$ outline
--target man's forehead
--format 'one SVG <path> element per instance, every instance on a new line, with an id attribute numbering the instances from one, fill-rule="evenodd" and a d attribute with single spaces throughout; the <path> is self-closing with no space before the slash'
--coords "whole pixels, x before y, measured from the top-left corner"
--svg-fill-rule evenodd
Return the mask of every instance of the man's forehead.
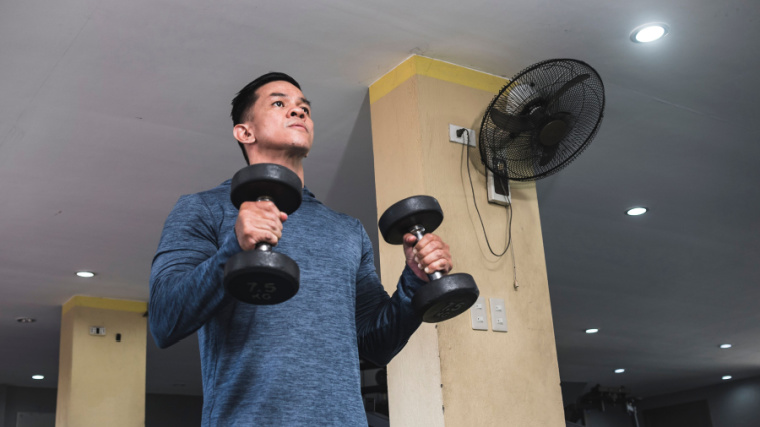
<path id="1" fill-rule="evenodd" d="M 293 93 L 300 97 L 303 97 L 302 91 L 292 84 L 290 82 L 277 80 L 279 81 L 270 82 L 258 88 L 257 92 L 259 96 L 270 96 L 276 93 L 283 94 L 289 92 Z"/>

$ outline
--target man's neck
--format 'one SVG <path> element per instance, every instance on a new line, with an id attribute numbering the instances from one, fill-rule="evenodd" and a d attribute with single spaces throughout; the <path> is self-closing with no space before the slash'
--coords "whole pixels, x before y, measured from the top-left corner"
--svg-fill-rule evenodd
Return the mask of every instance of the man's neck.
<path id="1" fill-rule="evenodd" d="M 304 185 L 303 156 L 283 151 L 261 153 L 263 152 L 248 152 L 250 164 L 268 163 L 277 164 L 288 168 L 298 175 L 301 181 L 302 185 Z"/>

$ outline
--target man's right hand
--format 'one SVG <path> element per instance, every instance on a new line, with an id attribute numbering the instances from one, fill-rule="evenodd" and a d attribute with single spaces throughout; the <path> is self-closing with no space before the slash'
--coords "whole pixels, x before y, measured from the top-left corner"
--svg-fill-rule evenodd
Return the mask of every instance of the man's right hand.
<path id="1" fill-rule="evenodd" d="M 235 226 L 235 231 L 238 242 L 240 246 L 244 251 L 254 249 L 257 243 L 265 242 L 275 246 L 282 235 L 282 223 L 287 220 L 288 215 L 278 210 L 274 203 L 267 201 L 261 201 L 259 202 L 245 202 L 241 204 Z"/>

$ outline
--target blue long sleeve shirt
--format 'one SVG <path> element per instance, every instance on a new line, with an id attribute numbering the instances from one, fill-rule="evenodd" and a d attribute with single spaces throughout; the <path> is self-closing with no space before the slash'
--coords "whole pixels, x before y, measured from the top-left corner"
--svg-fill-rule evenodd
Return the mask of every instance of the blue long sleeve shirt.
<path id="1" fill-rule="evenodd" d="M 222 283 L 224 265 L 231 256 L 242 251 L 233 232 L 238 212 L 229 200 L 230 180 L 211 190 L 181 197 L 167 219 L 153 263 L 150 282 L 149 326 L 159 347 L 167 347 L 197 331 L 200 348 L 204 395 L 203 426 L 367 426 L 360 390 L 359 355 L 379 365 L 385 365 L 400 351 L 421 323 L 421 317 L 412 309 L 411 298 L 422 283 L 408 267 L 403 270 L 393 297 L 385 292 L 375 271 L 371 243 L 361 223 L 357 220 L 329 209 L 304 188 L 302 205 L 284 222 L 282 237 L 274 250 L 286 254 L 298 263 L 301 275 L 299 291 L 292 299 L 278 305 L 258 306 L 241 303 L 225 293 Z"/>

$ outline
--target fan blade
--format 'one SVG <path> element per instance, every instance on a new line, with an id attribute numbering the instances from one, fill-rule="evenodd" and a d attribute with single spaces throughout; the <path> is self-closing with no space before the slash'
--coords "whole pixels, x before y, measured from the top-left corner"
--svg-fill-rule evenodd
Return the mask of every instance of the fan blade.
<path id="1" fill-rule="evenodd" d="M 510 133 L 519 133 L 531 130 L 534 128 L 533 124 L 527 117 L 521 116 L 510 115 L 497 110 L 496 108 L 492 108 L 490 112 L 490 116 L 494 124 L 498 127 Z"/>
<path id="2" fill-rule="evenodd" d="M 547 109 L 556 101 L 561 97 L 568 91 L 573 87 L 577 85 L 591 77 L 590 74 L 582 74 L 575 77 L 563 85 L 546 104 Z"/>

